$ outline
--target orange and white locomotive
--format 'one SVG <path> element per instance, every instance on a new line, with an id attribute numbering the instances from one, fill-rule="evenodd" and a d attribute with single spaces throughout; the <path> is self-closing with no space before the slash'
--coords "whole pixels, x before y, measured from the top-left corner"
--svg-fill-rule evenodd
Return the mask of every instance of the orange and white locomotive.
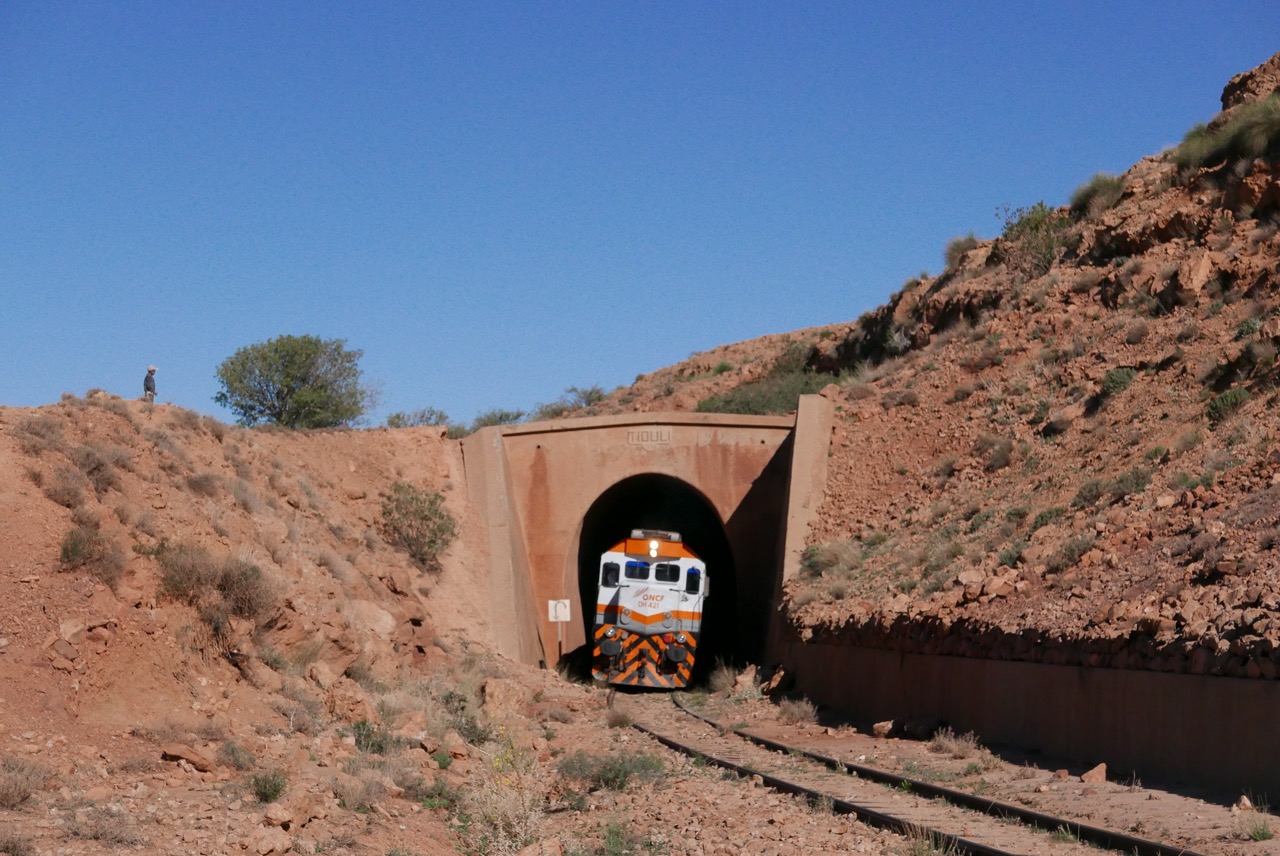
<path id="1" fill-rule="evenodd" d="M 708 584 L 705 563 L 683 544 L 680 533 L 639 529 L 601 555 L 593 646 L 593 677 L 598 683 L 662 689 L 678 689 L 688 686 L 695 660 Z"/>

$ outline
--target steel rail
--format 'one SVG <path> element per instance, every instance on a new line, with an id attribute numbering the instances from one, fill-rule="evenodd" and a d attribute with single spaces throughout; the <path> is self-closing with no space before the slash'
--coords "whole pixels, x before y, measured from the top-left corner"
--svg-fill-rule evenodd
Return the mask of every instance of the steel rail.
<path id="1" fill-rule="evenodd" d="M 948 852 L 970 856 L 1019 856 L 1009 851 L 1000 849 L 935 829 L 931 829 L 857 803 L 834 797 L 821 791 L 783 779 L 777 776 L 717 756 L 664 735 L 640 723 L 633 723 L 632 727 L 674 750 L 744 776 L 758 777 L 763 784 L 782 793 L 802 796 L 812 802 L 822 798 L 831 800 L 832 810 L 840 813 L 851 814 L 867 824 L 892 830 L 904 834 L 925 834 Z"/>
<path id="2" fill-rule="evenodd" d="M 741 727 L 728 727 L 689 708 L 673 695 L 673 703 L 684 713 L 722 732 L 727 732 L 767 749 L 806 757 L 835 771 L 856 775 L 861 778 L 896 788 L 907 788 L 923 796 L 945 800 L 954 805 L 995 817 L 1013 819 L 1035 828 L 1050 832 L 1065 830 L 1080 841 L 1137 856 L 1204 856 L 1196 851 L 1152 841 L 1121 832 L 1043 813 L 1007 802 L 985 798 L 966 792 L 903 776 L 879 769 L 841 760 L 753 734 Z M 753 770 L 752 775 L 762 775 Z"/>

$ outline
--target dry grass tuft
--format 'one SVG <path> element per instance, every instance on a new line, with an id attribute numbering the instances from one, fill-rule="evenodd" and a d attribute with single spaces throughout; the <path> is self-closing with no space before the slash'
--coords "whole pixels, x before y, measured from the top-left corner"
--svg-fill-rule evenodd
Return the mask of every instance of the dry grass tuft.
<path id="1" fill-rule="evenodd" d="M 45 451 L 52 449 L 62 449 L 64 442 L 61 421 L 49 416 L 34 416 L 21 420 L 13 431 L 23 452 L 32 456 L 38 456 Z"/>
<path id="2" fill-rule="evenodd" d="M 213 497 L 218 495 L 221 483 L 221 479 L 215 474 L 210 471 L 196 475 L 187 476 L 187 487 L 196 495 L 206 497 Z"/>
<path id="3" fill-rule="evenodd" d="M 540 779 L 536 758 L 517 747 L 510 740 L 504 740 L 490 759 L 479 786 L 467 793 L 462 802 L 472 821 L 464 836 L 472 846 L 486 843 L 488 852 L 516 853 L 538 840 L 538 833 L 546 802 L 546 786 Z"/>
<path id="4" fill-rule="evenodd" d="M 86 570 L 114 590 L 124 572 L 125 566 L 125 557 L 121 548 L 95 529 L 84 526 L 79 526 L 69 531 L 62 541 L 60 554 L 61 570 L 68 571 Z"/>
<path id="5" fill-rule="evenodd" d="M 88 484 L 87 479 L 77 470 L 67 467 L 60 467 L 54 474 L 53 479 L 43 486 L 43 490 L 47 498 L 60 505 L 69 509 L 74 509 L 83 505 L 86 501 L 84 489 Z"/>
<path id="6" fill-rule="evenodd" d="M 811 724 L 817 722 L 817 710 L 815 705 L 806 698 L 786 699 L 779 702 L 777 712 L 778 720 L 784 724 L 791 725 Z"/>
<path id="7" fill-rule="evenodd" d="M 46 768 L 26 761 L 8 756 L 2 756 L 0 760 L 0 809 L 15 809 L 28 799 L 47 782 L 51 774 Z"/>
<path id="8" fill-rule="evenodd" d="M 941 754 L 946 754 L 957 759 L 968 758 L 981 751 L 982 747 L 976 735 L 971 732 L 958 736 L 950 727 L 943 727 L 934 734 L 928 745 L 929 750 Z"/>
<path id="9" fill-rule="evenodd" d="M 7 856 L 36 856 L 37 851 L 29 838 L 23 836 L 12 830 L 0 830 L 0 854 Z"/>
<path id="10" fill-rule="evenodd" d="M 609 728 L 617 728 L 630 727 L 634 722 L 634 716 L 628 711 L 621 708 L 609 708 L 606 712 L 606 723 Z"/>
<path id="11" fill-rule="evenodd" d="M 740 673 L 738 669 L 723 660 L 718 659 L 709 679 L 710 688 L 713 693 L 731 692 Z"/>
<path id="12" fill-rule="evenodd" d="M 135 846 L 143 843 L 143 839 L 137 834 L 130 819 L 119 805 L 80 800 L 67 805 L 64 831 L 69 837 L 92 840 L 115 846 Z"/>

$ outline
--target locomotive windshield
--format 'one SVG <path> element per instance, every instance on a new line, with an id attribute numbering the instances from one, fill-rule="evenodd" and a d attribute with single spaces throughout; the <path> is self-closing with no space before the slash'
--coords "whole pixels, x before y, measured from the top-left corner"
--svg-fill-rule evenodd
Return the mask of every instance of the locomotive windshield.
<path id="1" fill-rule="evenodd" d="M 644 580 L 648 580 L 650 567 L 648 562 L 628 561 L 625 567 L 625 575 L 627 579 Z"/>
<path id="2" fill-rule="evenodd" d="M 678 582 L 680 575 L 680 569 L 679 565 L 671 563 L 659 563 L 654 566 L 654 575 L 656 581 L 669 583 Z"/>
<path id="3" fill-rule="evenodd" d="M 616 587 L 618 584 L 620 568 L 619 564 L 615 562 L 606 562 L 603 566 L 603 571 L 601 581 L 601 585 L 607 587 Z"/>

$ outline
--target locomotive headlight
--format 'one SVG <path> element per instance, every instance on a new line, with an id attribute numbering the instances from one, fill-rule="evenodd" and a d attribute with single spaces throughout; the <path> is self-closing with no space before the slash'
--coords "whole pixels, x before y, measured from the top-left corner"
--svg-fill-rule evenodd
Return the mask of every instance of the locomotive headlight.
<path id="1" fill-rule="evenodd" d="M 659 542 L 656 540 L 651 540 L 649 543 L 649 552 L 650 556 L 656 558 L 658 555 Z"/>
<path id="2" fill-rule="evenodd" d="M 686 636 L 682 633 L 676 636 L 676 641 L 681 644 L 686 644 Z"/>
<path id="3" fill-rule="evenodd" d="M 613 638 L 616 634 L 616 628 L 610 626 L 606 631 L 604 635 L 608 638 Z"/>

